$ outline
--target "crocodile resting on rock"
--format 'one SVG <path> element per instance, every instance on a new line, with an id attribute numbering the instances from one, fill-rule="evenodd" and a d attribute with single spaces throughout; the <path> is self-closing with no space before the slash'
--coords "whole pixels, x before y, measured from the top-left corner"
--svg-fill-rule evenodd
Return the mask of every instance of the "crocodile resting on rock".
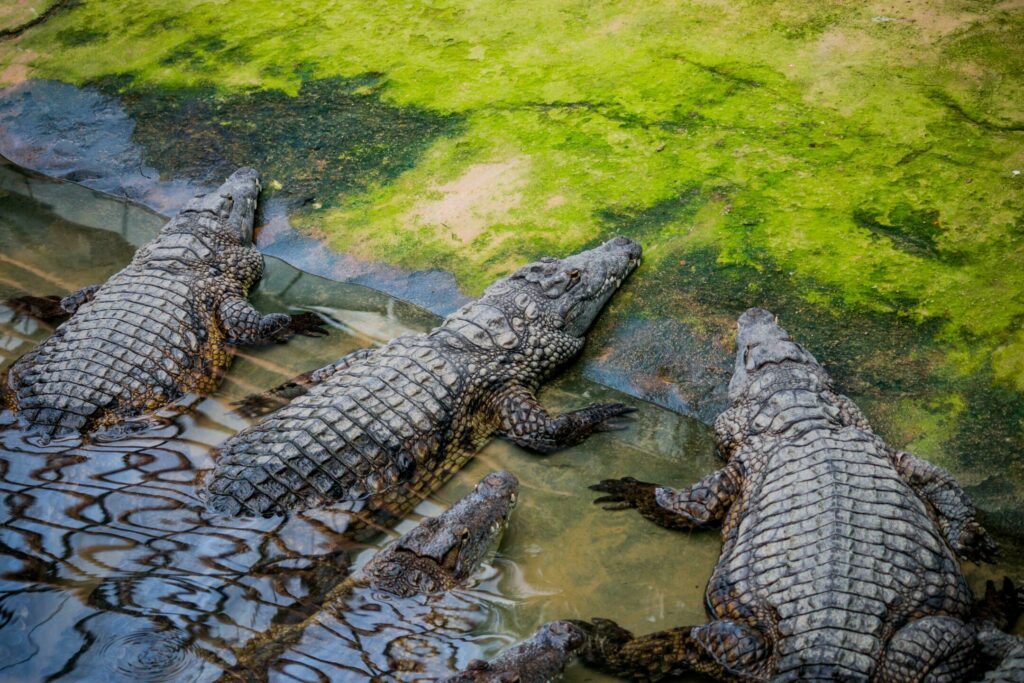
<path id="1" fill-rule="evenodd" d="M 223 676 L 223 680 L 264 680 L 269 677 L 301 678 L 311 670 L 319 680 L 366 680 L 373 676 L 396 675 L 402 671 L 422 675 L 420 669 L 447 666 L 429 651 L 436 641 L 463 636 L 469 627 L 462 624 L 464 605 L 445 605 L 449 592 L 465 584 L 500 538 L 518 499 L 518 481 L 512 474 L 502 471 L 489 474 L 469 493 L 441 515 L 427 519 L 379 552 L 361 569 L 337 586 L 327 597 L 321 610 L 301 623 L 276 625 L 254 638 L 236 653 L 237 664 Z"/>
<path id="2" fill-rule="evenodd" d="M 529 449 L 544 453 L 579 443 L 594 432 L 614 428 L 605 421 L 633 410 L 623 404 L 598 404 L 557 416 L 549 415 L 533 396 L 543 380 L 582 349 L 585 334 L 604 305 L 640 261 L 641 246 L 623 236 L 563 259 L 546 258 L 524 267 L 489 287 L 480 299 L 463 306 L 430 333 L 400 337 L 381 348 L 357 351 L 311 374 L 310 391 L 226 441 L 220 449 L 207 489 L 210 508 L 226 514 L 272 515 L 294 508 L 355 501 L 400 515 L 413 502 L 437 488 L 496 432 Z"/>
<path id="3" fill-rule="evenodd" d="M 893 450 L 872 432 L 860 410 L 846 397 L 834 392 L 827 372 L 762 309 L 750 309 L 739 318 L 735 371 L 729 386 L 730 407 L 715 420 L 716 438 L 728 464 L 690 487 L 680 490 L 630 479 L 606 480 L 592 488 L 608 494 L 594 502 L 610 504 L 613 509 L 632 507 L 657 524 L 674 529 L 697 529 L 722 521 L 723 550 L 705 593 L 710 623 L 635 637 L 608 620 L 594 620 L 581 655 L 585 661 L 616 674 L 651 681 L 692 669 L 728 681 L 965 681 L 978 661 L 977 629 L 971 620 L 972 596 L 956 558 L 990 560 L 996 547 L 975 519 L 974 504 L 948 473 L 905 452 Z"/>
<path id="4" fill-rule="evenodd" d="M 25 421 L 53 433 L 108 427 L 166 406 L 188 393 L 206 394 L 215 390 L 232 359 L 231 345 L 263 343 L 281 339 L 294 332 L 321 334 L 322 330 L 308 314 L 294 317 L 279 313 L 262 316 L 246 299 L 249 289 L 261 279 L 264 258 L 252 245 L 254 213 L 260 188 L 256 171 L 246 168 L 237 170 L 213 193 L 197 196 L 163 227 L 156 238 L 139 249 L 130 264 L 101 285 L 88 286 L 60 300 L 59 307 L 69 318 L 42 344 L 20 358 L 9 369 L 6 382 L 0 381 L 0 404 L 17 412 Z"/>

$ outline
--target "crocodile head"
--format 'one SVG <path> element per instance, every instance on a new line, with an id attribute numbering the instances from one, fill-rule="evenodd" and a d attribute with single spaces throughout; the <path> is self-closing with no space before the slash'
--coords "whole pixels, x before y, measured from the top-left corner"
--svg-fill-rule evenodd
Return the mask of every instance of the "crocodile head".
<path id="1" fill-rule="evenodd" d="M 786 381 L 791 381 L 796 389 L 806 381 L 807 373 L 792 372 L 794 366 L 803 366 L 816 369 L 820 367 L 814 357 L 800 345 L 791 339 L 787 332 L 779 326 L 774 315 L 764 309 L 752 308 L 742 314 L 738 320 L 737 349 L 734 374 L 729 386 L 729 394 L 732 401 L 741 400 L 754 384 L 754 380 L 774 371 L 772 384 L 775 389 L 784 389 Z M 786 372 L 774 372 L 780 368 Z"/>
<path id="2" fill-rule="evenodd" d="M 521 683 L 525 681 L 551 681 L 557 679 L 576 652 L 582 648 L 588 636 L 578 625 L 568 621 L 553 621 L 543 625 L 527 640 L 506 650 L 490 661 L 472 660 L 466 669 L 447 679 L 444 683 Z"/>
<path id="3" fill-rule="evenodd" d="M 180 216 L 192 215 L 202 226 L 215 231 L 244 246 L 251 245 L 253 238 L 253 227 L 258 194 L 261 188 L 257 172 L 251 168 L 240 168 L 233 173 L 219 188 L 209 193 L 196 196 L 180 211 Z"/>
<path id="4" fill-rule="evenodd" d="M 510 472 L 500 471 L 485 476 L 470 493 L 441 515 L 427 519 L 380 552 L 364 568 L 362 572 L 374 588 L 403 596 L 445 591 L 463 583 L 475 572 L 487 553 L 500 539 L 518 497 L 518 480 Z"/>
<path id="5" fill-rule="evenodd" d="M 605 304 L 626 278 L 639 264 L 642 250 L 639 244 L 628 238 L 619 236 L 597 247 L 560 259 L 547 257 L 521 268 L 508 278 L 507 283 L 515 289 L 533 295 L 529 298 L 540 303 L 541 314 L 547 314 L 564 333 L 581 338 L 590 327 Z"/>

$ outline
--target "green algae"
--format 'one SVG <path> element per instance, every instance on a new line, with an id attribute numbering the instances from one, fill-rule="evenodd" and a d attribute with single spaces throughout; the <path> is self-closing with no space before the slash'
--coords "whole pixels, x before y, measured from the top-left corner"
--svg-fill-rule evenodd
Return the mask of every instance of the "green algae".
<path id="1" fill-rule="evenodd" d="M 119 95 L 127 110 L 137 122 L 133 138 L 145 147 L 147 162 L 166 174 L 181 174 L 211 182 L 246 164 L 259 168 L 271 193 L 278 193 L 308 205 L 329 206 L 345 195 L 362 191 L 370 184 L 385 182 L 413 167 L 419 154 L 436 136 L 452 134 L 458 128 L 458 118 L 411 107 L 397 108 L 379 99 L 380 76 L 369 75 L 358 78 L 311 79 L 303 82 L 295 97 L 271 89 L 225 94 L 208 87 L 169 89 L 152 86 L 134 87 L 132 79 L 108 78 L 91 83 L 102 90 Z M 179 50 L 171 55 L 175 61 L 191 63 L 200 54 L 218 49 L 223 44 L 213 37 L 205 37 L 187 51 Z M 167 130 L 179 131 L 177 136 L 167 136 Z"/>
<path id="2" fill-rule="evenodd" d="M 0 80 L 29 58 L 30 75 L 115 87 L 137 122 L 136 138 L 163 173 L 204 174 L 211 164 L 258 163 L 283 189 L 308 202 L 292 221 L 340 250 L 413 268 L 436 267 L 451 271 L 471 294 L 527 258 L 577 249 L 621 230 L 644 242 L 646 264 L 610 314 L 672 317 L 722 335 L 731 317 L 747 305 L 767 305 L 830 366 L 843 387 L 862 401 L 881 432 L 916 448 L 975 483 L 1000 467 L 1022 489 L 1019 401 L 1024 388 L 1024 87 L 1024 7 L 1019 3 L 813 4 L 793 2 L 600 2 L 347 2 L 343 9 L 302 0 L 275 3 L 148 0 L 124 6 L 89 1 L 0 46 Z M 988 434 L 999 434 L 990 460 L 980 455 Z"/>

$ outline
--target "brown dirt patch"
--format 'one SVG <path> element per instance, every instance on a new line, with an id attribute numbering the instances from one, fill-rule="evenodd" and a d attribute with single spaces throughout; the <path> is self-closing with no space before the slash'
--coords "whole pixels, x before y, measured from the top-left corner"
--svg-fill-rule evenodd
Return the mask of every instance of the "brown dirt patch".
<path id="1" fill-rule="evenodd" d="M 448 234 L 464 243 L 470 243 L 490 225 L 498 221 L 520 205 L 530 161 L 524 157 L 516 157 L 508 160 L 473 165 L 459 178 L 432 189 L 441 196 L 418 204 L 406 215 L 406 222 L 419 226 L 430 225 L 439 227 L 443 234 Z"/>

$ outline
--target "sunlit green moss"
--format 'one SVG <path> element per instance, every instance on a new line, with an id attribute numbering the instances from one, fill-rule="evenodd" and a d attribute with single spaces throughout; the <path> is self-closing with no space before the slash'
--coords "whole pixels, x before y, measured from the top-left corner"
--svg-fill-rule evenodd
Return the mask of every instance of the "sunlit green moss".
<path id="1" fill-rule="evenodd" d="M 534 254 L 564 252 L 621 230 L 640 237 L 646 247 L 645 283 L 632 299 L 643 313 L 688 318 L 730 314 L 753 302 L 780 309 L 871 406 L 872 416 L 925 451 L 963 452 L 963 424 L 979 425 L 968 387 L 981 386 L 992 392 L 1024 390 L 1024 247 L 1024 11 L 1017 5 L 954 0 L 889 4 L 770 2 L 750 0 L 632 3 L 621 0 L 504 3 L 496 0 L 325 4 L 311 0 L 216 3 L 194 0 L 141 0 L 132 4 L 88 1 L 0 46 L 0 79 L 48 77 L 84 84 L 122 75 L 125 97 L 157 89 L 168 99 L 206 92 L 220 123 L 197 123 L 204 144 L 240 144 L 236 132 L 258 120 L 253 103 L 270 100 L 285 108 L 283 93 L 301 103 L 312 84 L 367 78 L 368 94 L 399 121 L 458 121 L 458 125 L 404 130 L 403 144 L 416 153 L 393 163 L 359 146 L 376 137 L 354 134 L 345 150 L 310 153 L 311 135 L 255 135 L 276 148 L 264 154 L 283 188 L 312 185 L 318 200 L 292 217 L 300 228 L 323 235 L 337 249 L 414 268 L 439 267 L 452 271 L 470 293 Z M 159 149 L 159 116 L 137 105 L 140 142 Z M 1019 439 L 1022 427 L 1007 413 L 1005 428 Z M 308 179 L 311 167 L 331 182 Z"/>

